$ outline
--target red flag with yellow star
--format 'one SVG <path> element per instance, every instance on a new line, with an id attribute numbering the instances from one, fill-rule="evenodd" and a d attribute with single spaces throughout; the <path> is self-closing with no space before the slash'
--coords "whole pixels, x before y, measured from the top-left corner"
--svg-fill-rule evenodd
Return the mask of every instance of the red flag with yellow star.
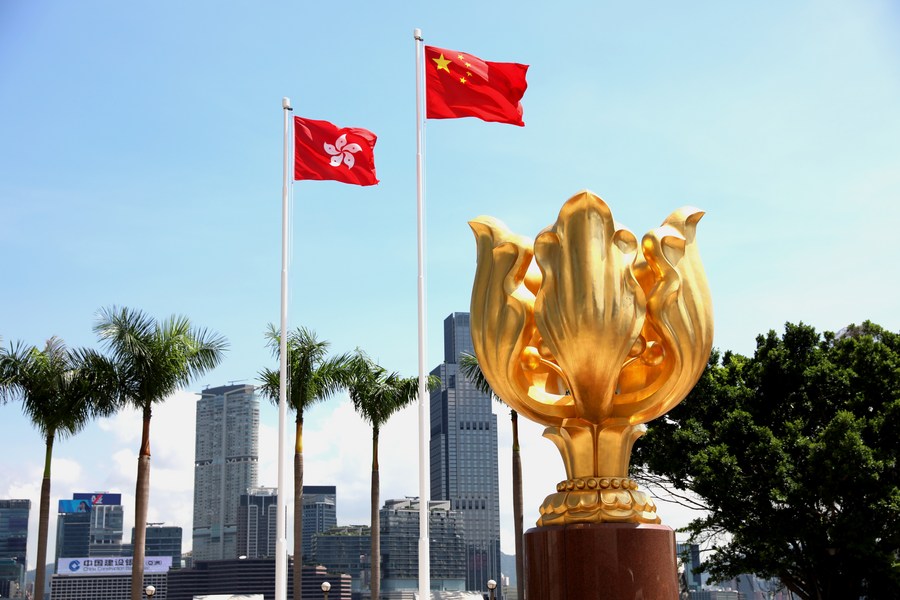
<path id="1" fill-rule="evenodd" d="M 455 51 L 425 45 L 426 118 L 435 119 L 474 117 L 490 122 L 497 122 L 523 126 L 521 100 L 527 87 L 526 76 L 528 65 L 484 61 L 474 56 Z"/>

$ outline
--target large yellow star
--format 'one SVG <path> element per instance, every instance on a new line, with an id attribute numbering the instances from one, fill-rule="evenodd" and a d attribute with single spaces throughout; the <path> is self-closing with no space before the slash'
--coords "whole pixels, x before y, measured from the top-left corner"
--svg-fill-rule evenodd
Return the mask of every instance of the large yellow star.
<path id="1" fill-rule="evenodd" d="M 438 70 L 444 70 L 449 73 L 450 73 L 448 66 L 451 62 L 449 59 L 445 59 L 443 54 L 441 54 L 440 57 L 431 59 L 436 63 Z"/>

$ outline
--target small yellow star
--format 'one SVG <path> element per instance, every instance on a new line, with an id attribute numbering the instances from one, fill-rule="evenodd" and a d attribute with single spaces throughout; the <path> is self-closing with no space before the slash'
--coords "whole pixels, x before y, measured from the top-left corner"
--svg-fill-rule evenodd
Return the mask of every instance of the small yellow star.
<path id="1" fill-rule="evenodd" d="M 470 77 L 472 76 L 472 73 L 468 71 L 467 71 L 466 75 Z"/>
<path id="2" fill-rule="evenodd" d="M 465 66 L 467 69 L 471 67 L 471 63 L 467 62 L 466 61 Z"/>
<path id="3" fill-rule="evenodd" d="M 439 58 L 435 58 L 431 59 L 437 64 L 437 70 L 444 70 L 449 73 L 450 73 L 448 66 L 451 61 L 447 59 L 445 59 L 442 53 Z"/>
<path id="4" fill-rule="evenodd" d="M 467 83 L 467 81 L 465 77 L 461 77 L 460 79 L 460 83 L 465 84 Z"/>
<path id="5" fill-rule="evenodd" d="M 464 55 L 460 54 L 458 54 L 458 59 L 462 61 L 463 59 L 464 61 Z"/>

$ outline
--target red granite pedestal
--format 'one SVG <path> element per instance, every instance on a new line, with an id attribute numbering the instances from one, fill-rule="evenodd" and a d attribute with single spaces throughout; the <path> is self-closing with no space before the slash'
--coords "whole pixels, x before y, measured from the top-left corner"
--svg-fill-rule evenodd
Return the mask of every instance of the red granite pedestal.
<path id="1" fill-rule="evenodd" d="M 531 528 L 524 534 L 525 592 L 528 600 L 677 600 L 679 595 L 674 530 L 664 525 L 601 523 Z"/>

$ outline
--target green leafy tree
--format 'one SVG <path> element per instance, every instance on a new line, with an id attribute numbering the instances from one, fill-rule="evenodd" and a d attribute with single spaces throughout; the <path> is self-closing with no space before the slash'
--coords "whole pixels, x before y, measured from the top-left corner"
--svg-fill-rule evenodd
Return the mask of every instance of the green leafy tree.
<path id="1" fill-rule="evenodd" d="M 524 556 L 523 533 L 523 497 L 521 456 L 518 435 L 518 412 L 510 408 L 510 413 L 512 428 L 512 482 L 515 549 L 515 561 L 517 598 L 524 598 Z M 502 399 L 496 395 L 485 377 L 475 356 L 464 352 L 460 354 L 460 369 L 479 391 L 488 394 L 502 403 Z"/>
<path id="2" fill-rule="evenodd" d="M 304 467 L 303 462 L 303 413 L 314 404 L 325 400 L 346 387 L 351 378 L 351 358 L 349 354 L 328 358 L 329 342 L 318 340 L 314 331 L 301 327 L 288 333 L 287 341 L 288 367 L 287 404 L 295 413 L 294 482 L 294 531 L 293 598 L 300 600 L 302 596 L 302 512 Z M 262 392 L 277 406 L 280 392 L 280 369 L 263 369 L 259 374 Z M 280 358 L 280 331 L 270 323 L 265 335 L 269 346 L 275 356 Z"/>
<path id="3" fill-rule="evenodd" d="M 20 343 L 13 344 L 7 349 L 0 349 L 0 401 L 20 399 L 24 411 L 45 441 L 45 455 L 40 499 L 34 599 L 42 600 L 45 586 L 51 482 L 51 465 L 54 443 L 79 432 L 94 417 L 111 414 L 116 409 L 115 378 L 111 365 L 94 352 L 87 350 L 69 350 L 60 338 L 52 337 L 46 344 L 43 350 Z"/>
<path id="4" fill-rule="evenodd" d="M 348 389 L 355 411 L 372 427 L 371 521 L 371 599 L 380 598 L 380 514 L 379 509 L 380 485 L 378 449 L 380 431 L 393 414 L 415 401 L 418 395 L 418 377 L 403 378 L 396 373 L 390 373 L 375 363 L 361 351 L 357 351 L 354 360 L 354 373 Z M 429 376 L 427 384 L 430 390 L 440 383 L 436 377 Z"/>
<path id="5" fill-rule="evenodd" d="M 131 587 L 131 600 L 141 600 L 143 596 L 143 573 L 150 478 L 150 424 L 154 405 L 162 402 L 178 389 L 187 385 L 196 377 L 216 367 L 220 362 L 227 347 L 226 339 L 208 330 L 194 328 L 186 317 L 174 315 L 161 322 L 135 309 L 111 307 L 100 311 L 94 330 L 105 347 L 116 371 L 120 404 L 133 406 L 142 413 L 142 433 L 138 459 L 135 499 L 135 527 Z"/>
<path id="6" fill-rule="evenodd" d="M 687 399 L 664 418 L 652 422 L 645 438 L 634 447 L 633 466 L 664 478 L 676 492 L 690 491 L 702 500 L 709 512 L 688 525 L 693 540 L 712 544 L 714 550 L 704 564 L 713 579 L 724 580 L 745 572 L 778 579 L 799 598 L 822 600 L 866 597 L 870 600 L 900 598 L 900 468 L 897 464 L 900 434 L 900 336 L 869 322 L 834 333 L 818 334 L 811 326 L 788 324 L 781 338 L 773 331 L 758 337 L 754 357 L 713 353 L 705 373 Z"/>

